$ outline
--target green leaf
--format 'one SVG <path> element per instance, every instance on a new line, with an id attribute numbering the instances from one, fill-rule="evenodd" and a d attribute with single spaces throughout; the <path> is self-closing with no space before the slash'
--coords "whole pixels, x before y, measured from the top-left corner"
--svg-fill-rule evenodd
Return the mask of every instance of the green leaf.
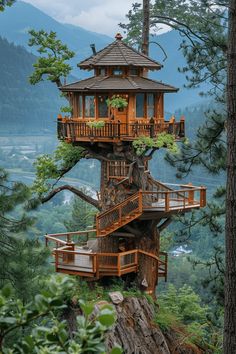
<path id="1" fill-rule="evenodd" d="M 115 347 L 111 350 L 110 354 L 122 354 L 123 352 L 122 348 L 119 346 L 120 347 L 117 346 Z"/>
<path id="2" fill-rule="evenodd" d="M 82 309 L 83 313 L 87 316 L 88 316 L 92 313 L 94 309 L 94 305 L 92 304 L 87 304 L 82 300 L 80 300 L 79 303 Z"/>

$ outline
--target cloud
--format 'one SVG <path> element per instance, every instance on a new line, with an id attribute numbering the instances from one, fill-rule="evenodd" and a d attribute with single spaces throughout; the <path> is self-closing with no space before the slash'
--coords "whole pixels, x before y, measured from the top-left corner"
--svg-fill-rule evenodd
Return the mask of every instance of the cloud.
<path id="1" fill-rule="evenodd" d="M 85 29 L 113 36 L 119 29 L 118 22 L 125 22 L 125 16 L 131 7 L 134 0 L 59 0 L 55 1 L 41 0 L 23 0 L 26 2 L 30 3 L 52 17 L 60 22 L 73 24 L 85 28 Z"/>

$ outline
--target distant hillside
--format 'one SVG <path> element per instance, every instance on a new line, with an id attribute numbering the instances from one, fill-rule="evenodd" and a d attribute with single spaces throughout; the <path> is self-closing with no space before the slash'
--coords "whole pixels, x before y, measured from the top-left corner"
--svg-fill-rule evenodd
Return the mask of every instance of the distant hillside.
<path id="1" fill-rule="evenodd" d="M 30 47 L 28 47 L 28 38 L 29 40 L 28 30 L 33 28 L 33 29 L 38 30 L 43 29 L 47 31 L 55 31 L 60 39 L 67 44 L 69 48 L 75 52 L 76 56 L 72 60 L 72 64 L 75 69 L 73 75 L 80 77 L 86 76 L 86 73 L 82 72 L 80 73 L 76 65 L 81 59 L 91 55 L 92 52 L 90 46 L 91 43 L 95 43 L 97 49 L 100 49 L 112 41 L 110 37 L 100 34 L 88 31 L 80 27 L 60 23 L 55 20 L 30 4 L 19 1 L 13 5 L 15 6 L 8 8 L 0 15 L 0 36 L 7 39 L 11 42 L 22 45 L 30 52 L 37 53 Z"/>
<path id="2" fill-rule="evenodd" d="M 57 88 L 52 84 L 48 82 L 42 83 L 36 86 L 29 85 L 28 78 L 32 70 L 32 65 L 35 61 L 36 57 L 28 52 L 22 47 L 10 44 L 5 40 L 0 37 L 0 89 L 0 134 L 41 134 L 51 132 L 55 133 L 56 127 L 55 121 L 61 105 L 61 100 Z"/>
<path id="3" fill-rule="evenodd" d="M 113 41 L 115 33 L 110 33 L 111 37 L 88 31 L 80 27 L 61 23 L 58 22 L 38 9 L 29 4 L 20 1 L 0 14 L 0 36 L 7 38 L 11 42 L 25 46 L 27 50 L 32 51 L 33 49 L 28 47 L 28 30 L 31 28 L 38 30 L 43 28 L 48 31 L 52 30 L 57 32 L 58 37 L 69 46 L 69 48 L 76 52 L 76 56 L 72 59 L 71 63 L 74 69 L 72 74 L 78 78 L 82 78 L 88 75 L 88 73 L 80 70 L 75 66 L 79 61 L 87 56 L 91 55 L 91 51 L 90 44 L 95 42 L 97 50 L 101 49 L 109 43 Z M 203 102 L 198 93 L 206 88 L 202 85 L 198 90 L 188 90 L 183 87 L 186 83 L 185 76 L 178 72 L 178 67 L 183 67 L 185 64 L 185 60 L 179 48 L 182 40 L 178 33 L 174 31 L 170 31 L 161 35 L 152 37 L 151 41 L 157 41 L 165 50 L 167 54 L 167 59 L 163 62 L 164 56 L 162 50 L 154 43 L 150 44 L 150 56 L 162 63 L 165 67 L 158 72 L 150 73 L 150 76 L 156 79 L 180 88 L 180 91 L 176 94 L 172 94 L 166 95 L 166 110 L 170 112 L 189 105 Z"/>

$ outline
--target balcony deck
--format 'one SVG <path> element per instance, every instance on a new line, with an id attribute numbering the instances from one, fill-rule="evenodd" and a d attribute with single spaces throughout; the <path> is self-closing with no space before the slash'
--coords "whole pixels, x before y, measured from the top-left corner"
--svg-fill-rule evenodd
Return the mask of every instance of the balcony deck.
<path id="1" fill-rule="evenodd" d="M 103 127 L 97 128 L 88 126 L 88 120 L 76 118 L 58 118 L 58 139 L 74 143 L 79 142 L 107 142 L 128 141 L 132 141 L 141 136 L 145 136 L 155 138 L 161 133 L 165 132 L 171 134 L 173 134 L 176 140 L 182 139 L 185 135 L 184 120 L 172 123 L 168 121 L 160 120 L 159 122 L 151 123 L 136 122 L 134 123 L 125 123 L 110 121 L 105 122 Z"/>
<path id="2" fill-rule="evenodd" d="M 142 250 L 137 249 L 116 253 L 98 253 L 86 246 L 90 243 L 84 243 L 85 247 L 78 246 L 77 242 L 81 236 L 84 241 L 84 234 L 88 235 L 94 231 L 93 229 L 92 231 L 78 232 L 59 234 L 45 235 L 46 245 L 47 247 L 51 243 L 53 243 L 52 255 L 54 259 L 55 267 L 55 271 L 58 272 L 67 274 L 76 275 L 89 279 L 98 279 L 107 276 L 116 276 L 120 277 L 125 274 L 139 271 L 138 268 L 140 257 L 148 257 L 155 261 L 159 277 L 164 277 L 167 281 L 167 254 L 162 252 L 157 256 Z"/>

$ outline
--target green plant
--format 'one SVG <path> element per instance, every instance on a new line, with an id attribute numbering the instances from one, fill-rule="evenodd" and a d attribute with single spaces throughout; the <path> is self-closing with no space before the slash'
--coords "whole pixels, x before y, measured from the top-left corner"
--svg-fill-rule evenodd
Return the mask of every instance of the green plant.
<path id="1" fill-rule="evenodd" d="M 73 107 L 67 106 L 62 106 L 61 108 L 60 106 L 60 111 L 64 113 L 70 113 L 71 114 L 73 109 L 71 108 Z"/>
<path id="2" fill-rule="evenodd" d="M 137 139 L 133 141 L 133 146 L 136 151 L 136 154 L 139 156 L 143 155 L 147 150 L 154 148 L 154 149 L 158 149 L 164 147 L 165 147 L 170 151 L 175 154 L 178 150 L 177 144 L 175 143 L 173 135 L 164 132 L 159 134 L 157 138 L 153 138 L 144 136 L 141 136 Z"/>
<path id="3" fill-rule="evenodd" d="M 77 324 L 77 329 L 74 334 L 72 339 L 69 334 L 66 321 L 62 321 L 58 319 L 58 314 L 66 307 L 65 302 L 70 295 L 75 283 L 71 278 L 58 276 L 50 279 L 45 290 L 35 296 L 34 301 L 24 305 L 20 300 L 13 298 L 10 287 L 5 287 L 0 293 L 0 347 L 2 354 L 39 354 L 62 353 L 75 354 L 90 353 L 105 354 L 104 333 L 115 323 L 115 316 L 113 306 L 107 304 L 94 312 L 94 305 L 86 304 L 82 301 L 79 302 L 83 315 L 77 316 L 76 320 Z M 24 329 L 24 333 L 33 323 L 33 328 L 28 335 L 15 341 L 13 346 L 9 348 L 6 342 L 6 336 L 13 334 L 18 330 Z M 110 352 L 114 354 L 122 354 L 120 347 L 116 347 Z"/>
<path id="4" fill-rule="evenodd" d="M 109 107 L 119 109 L 119 108 L 121 109 L 127 107 L 128 103 L 126 99 L 118 95 L 114 95 L 110 98 L 112 99 L 107 99 L 106 102 Z"/>
<path id="5" fill-rule="evenodd" d="M 105 122 L 101 120 L 97 120 L 99 121 L 90 121 L 86 123 L 90 128 L 94 128 L 99 129 L 104 127 L 105 126 Z"/>

